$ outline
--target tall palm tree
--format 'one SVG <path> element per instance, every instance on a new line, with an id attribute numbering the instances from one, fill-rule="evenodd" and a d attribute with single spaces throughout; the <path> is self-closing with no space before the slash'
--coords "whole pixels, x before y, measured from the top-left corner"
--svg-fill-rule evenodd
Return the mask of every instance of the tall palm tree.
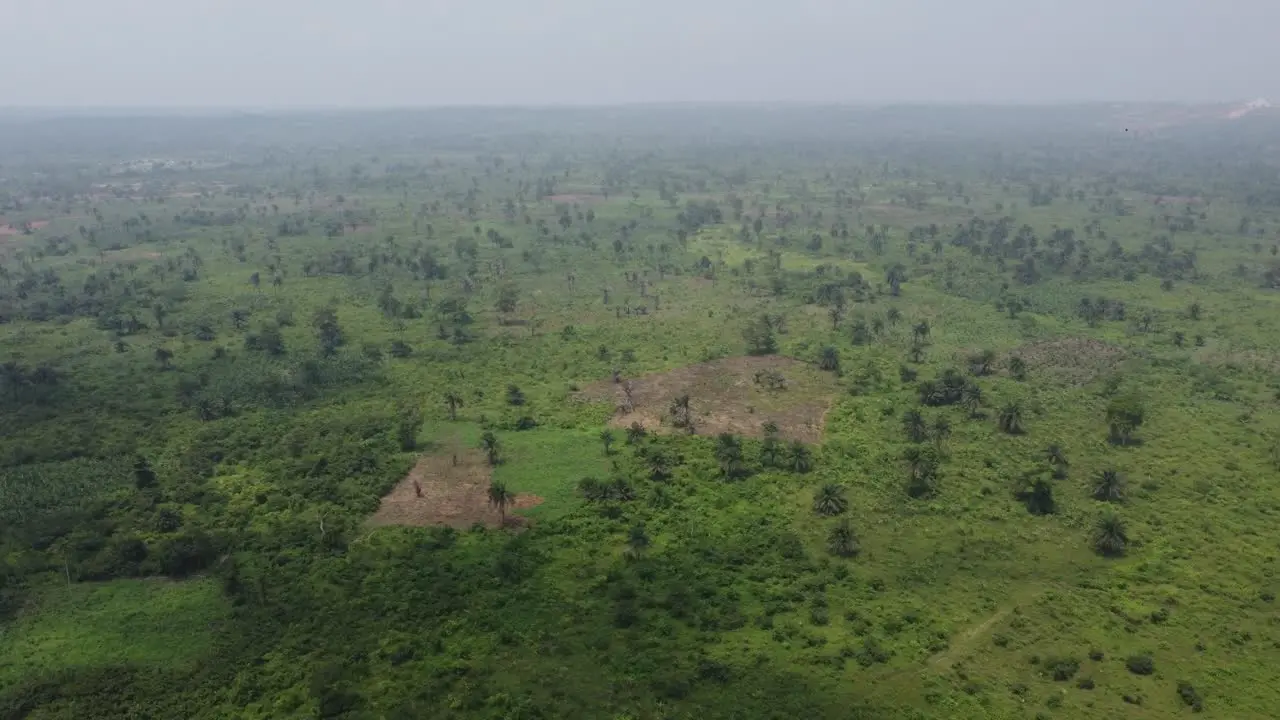
<path id="1" fill-rule="evenodd" d="M 637 524 L 632 527 L 629 532 L 627 542 L 629 554 L 634 557 L 642 557 L 651 544 L 651 541 L 647 533 L 643 524 Z"/>
<path id="2" fill-rule="evenodd" d="M 930 448 L 909 447 L 903 452 L 903 457 L 908 465 L 908 478 L 907 493 L 914 498 L 919 498 L 933 496 L 937 491 L 937 472 L 938 460 Z"/>
<path id="3" fill-rule="evenodd" d="M 912 331 L 914 340 L 917 342 L 922 342 L 929 338 L 931 329 L 927 320 L 921 320 L 913 326 Z"/>
<path id="4" fill-rule="evenodd" d="M 1045 459 L 1052 468 L 1055 479 L 1062 479 L 1066 477 L 1066 471 L 1069 466 L 1068 460 L 1062 447 L 1056 444 L 1050 444 L 1045 451 Z"/>
<path id="5" fill-rule="evenodd" d="M 1014 356 L 1009 359 L 1008 364 L 1009 371 L 1012 377 L 1017 380 L 1022 380 L 1026 379 L 1027 367 L 1025 360 L 1018 356 Z"/>
<path id="6" fill-rule="evenodd" d="M 813 467 L 813 461 L 812 456 L 808 448 L 797 439 L 790 444 L 787 461 L 789 468 L 794 472 L 803 474 L 809 472 Z"/>
<path id="7" fill-rule="evenodd" d="M 1126 523 L 1118 516 L 1111 513 L 1100 518 L 1094 529 L 1092 538 L 1095 551 L 1104 556 L 1115 557 L 1123 555 L 1127 549 L 1128 541 Z"/>
<path id="8" fill-rule="evenodd" d="M 616 437 L 613 430 L 606 428 L 599 433 L 599 438 L 603 445 L 605 454 L 608 455 L 612 454 L 612 446 L 615 441 Z"/>
<path id="9" fill-rule="evenodd" d="M 1029 512 L 1034 515 L 1044 515 L 1056 513 L 1056 503 L 1053 496 L 1053 486 L 1047 479 L 1040 477 L 1035 479 L 1031 487 L 1021 495 Z"/>
<path id="10" fill-rule="evenodd" d="M 443 398 L 448 407 L 451 421 L 456 421 L 457 417 L 457 409 L 464 404 L 462 396 L 458 393 L 453 391 L 448 391 Z"/>
<path id="11" fill-rule="evenodd" d="M 819 364 L 820 369 L 826 371 L 838 371 L 840 367 L 840 360 L 838 351 L 835 347 L 827 346 L 822 349 Z"/>
<path id="12" fill-rule="evenodd" d="M 910 362 L 917 364 L 923 362 L 926 354 L 922 346 L 918 343 L 913 343 L 908 352 L 908 358 Z"/>
<path id="13" fill-rule="evenodd" d="M 961 402 L 967 411 L 970 417 L 977 417 L 983 404 L 983 394 L 980 386 L 975 383 L 968 383 L 961 389 Z"/>
<path id="14" fill-rule="evenodd" d="M 842 557 L 852 557 L 857 555 L 860 550 L 859 544 L 855 532 L 846 518 L 833 528 L 828 537 L 828 549 L 832 554 Z"/>
<path id="15" fill-rule="evenodd" d="M 998 427 L 1004 432 L 1010 434 L 1022 434 L 1025 430 L 1021 407 L 1016 403 L 1012 402 L 1007 404 L 1002 408 L 998 417 Z"/>
<path id="16" fill-rule="evenodd" d="M 20 388 L 27 383 L 27 374 L 25 369 L 18 363 L 14 361 L 8 361 L 0 365 L 0 375 L 10 390 L 11 395 L 13 402 L 17 401 Z"/>
<path id="17" fill-rule="evenodd" d="M 996 355 L 993 350 L 987 349 L 973 355 L 969 357 L 971 373 L 978 376 L 985 376 L 991 374 L 991 366 L 995 363 Z"/>
<path id="18" fill-rule="evenodd" d="M 686 428 L 689 432 L 693 432 L 693 427 L 690 403 L 691 398 L 688 394 L 684 394 L 673 399 L 669 411 L 673 421 L 674 426 L 680 428 Z"/>
<path id="19" fill-rule="evenodd" d="M 486 431 L 482 434 L 481 441 L 481 446 L 485 453 L 489 465 L 494 466 L 498 465 L 500 461 L 500 442 L 492 431 Z"/>
<path id="20" fill-rule="evenodd" d="M 1123 502 L 1125 497 L 1126 483 L 1124 477 L 1114 470 L 1108 469 L 1100 473 L 1092 490 L 1092 497 L 1096 500 L 1104 502 L 1119 503 Z"/>
<path id="21" fill-rule="evenodd" d="M 834 516 L 844 513 L 848 507 L 848 502 L 845 496 L 845 489 L 842 485 L 834 484 L 827 484 L 819 488 L 814 497 L 813 506 L 815 512 L 820 515 L 827 516 Z"/>
<path id="22" fill-rule="evenodd" d="M 715 454 L 725 479 L 736 479 L 747 475 L 747 468 L 745 463 L 741 444 L 738 438 L 730 433 L 721 433 L 717 439 L 717 446 L 715 450 Z"/>
<path id="23" fill-rule="evenodd" d="M 952 430 L 950 422 L 944 416 L 939 416 L 935 421 L 932 429 L 934 442 L 940 448 L 945 445 L 948 438 L 950 437 Z"/>
<path id="24" fill-rule="evenodd" d="M 505 483 L 497 480 L 492 480 L 487 492 L 488 503 L 499 510 L 500 516 L 500 522 L 501 526 L 505 527 L 505 512 L 508 506 L 515 502 L 515 495 L 509 491 Z"/>
<path id="25" fill-rule="evenodd" d="M 927 426 L 923 417 L 919 410 L 911 409 L 905 412 L 902 419 L 903 428 L 908 438 L 912 442 L 918 443 L 927 439 Z"/>

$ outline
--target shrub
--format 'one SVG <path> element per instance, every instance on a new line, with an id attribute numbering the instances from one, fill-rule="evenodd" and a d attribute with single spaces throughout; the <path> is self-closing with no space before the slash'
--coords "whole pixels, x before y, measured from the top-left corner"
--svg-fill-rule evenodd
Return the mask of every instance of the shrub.
<path id="1" fill-rule="evenodd" d="M 1148 655 L 1143 654 L 1129 657 L 1126 661 L 1126 667 L 1132 673 L 1139 675 L 1151 675 L 1154 671 L 1154 666 L 1152 658 Z"/>
<path id="2" fill-rule="evenodd" d="M 1189 683 L 1185 681 L 1179 681 L 1177 689 L 1178 694 L 1186 705 L 1192 708 L 1194 712 L 1199 712 L 1203 710 L 1203 700 L 1196 689 Z"/>
<path id="3" fill-rule="evenodd" d="M 1072 658 L 1050 658 L 1045 661 L 1044 666 L 1054 680 L 1062 682 L 1070 679 L 1075 675 L 1079 668 L 1079 662 Z"/>

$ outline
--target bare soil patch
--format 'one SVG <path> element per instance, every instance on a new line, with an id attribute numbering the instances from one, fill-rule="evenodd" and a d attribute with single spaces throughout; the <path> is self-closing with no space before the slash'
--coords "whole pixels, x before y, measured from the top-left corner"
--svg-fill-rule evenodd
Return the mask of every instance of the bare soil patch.
<path id="1" fill-rule="evenodd" d="M 488 501 L 487 493 L 491 479 L 491 470 L 482 453 L 474 449 L 457 453 L 457 465 L 450 454 L 424 456 L 403 480 L 382 498 L 380 506 L 368 522 L 373 526 L 392 525 L 422 526 L 445 525 L 463 530 L 480 522 L 489 527 L 500 527 L 501 515 Z M 536 506 L 544 502 L 539 496 L 519 494 L 506 511 L 506 526 L 522 526 L 528 519 L 513 515 L 514 510 Z"/>
<path id="2" fill-rule="evenodd" d="M 22 235 L 23 231 L 21 227 L 16 227 L 10 224 L 0 225 L 0 236 L 15 236 Z M 49 221 L 32 221 L 30 224 L 32 230 L 38 230 L 49 225 Z"/>
<path id="3" fill-rule="evenodd" d="M 682 395 L 689 395 L 693 431 L 700 435 L 714 435 L 725 432 L 758 437 L 763 434 L 762 425 L 769 421 L 776 423 L 784 437 L 814 443 L 821 441 L 827 411 L 838 386 L 833 376 L 808 363 L 780 356 L 727 358 L 633 378 L 622 378 L 623 382 L 617 383 L 610 379 L 593 383 L 580 391 L 579 398 L 590 401 L 614 401 L 618 407 L 609 424 L 623 429 L 637 422 L 650 431 L 686 432 L 672 424 L 671 402 Z M 771 387 L 770 379 L 785 379 L 785 388 Z M 626 382 L 631 384 L 631 407 L 627 410 Z"/>
<path id="4" fill-rule="evenodd" d="M 1066 337 L 1024 345 L 1010 354 L 1021 357 L 1031 369 L 1047 370 L 1074 383 L 1084 384 L 1114 369 L 1129 355 L 1124 348 L 1089 337 Z"/>

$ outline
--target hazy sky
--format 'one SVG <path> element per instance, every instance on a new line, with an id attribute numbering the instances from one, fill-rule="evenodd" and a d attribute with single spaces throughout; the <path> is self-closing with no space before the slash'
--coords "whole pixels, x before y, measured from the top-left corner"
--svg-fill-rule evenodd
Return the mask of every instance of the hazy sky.
<path id="1" fill-rule="evenodd" d="M 721 101 L 954 102 L 1048 102 L 1090 100 L 1206 100 L 1280 96 L 1280 0 L 627 0 L 10 0 L 0 14 L 0 106 L 373 106 Z"/>

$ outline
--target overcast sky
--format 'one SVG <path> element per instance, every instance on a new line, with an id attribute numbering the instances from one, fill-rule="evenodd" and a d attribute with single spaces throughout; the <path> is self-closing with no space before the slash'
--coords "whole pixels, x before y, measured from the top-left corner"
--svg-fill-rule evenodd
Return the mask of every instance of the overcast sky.
<path id="1" fill-rule="evenodd" d="M 0 15 L 0 106 L 401 106 L 475 104 L 597 104 L 686 101 L 988 102 L 1052 102 L 1094 100 L 1231 100 L 1267 96 L 1280 101 L 1280 0 L 545 0 L 10 0 Z"/>

